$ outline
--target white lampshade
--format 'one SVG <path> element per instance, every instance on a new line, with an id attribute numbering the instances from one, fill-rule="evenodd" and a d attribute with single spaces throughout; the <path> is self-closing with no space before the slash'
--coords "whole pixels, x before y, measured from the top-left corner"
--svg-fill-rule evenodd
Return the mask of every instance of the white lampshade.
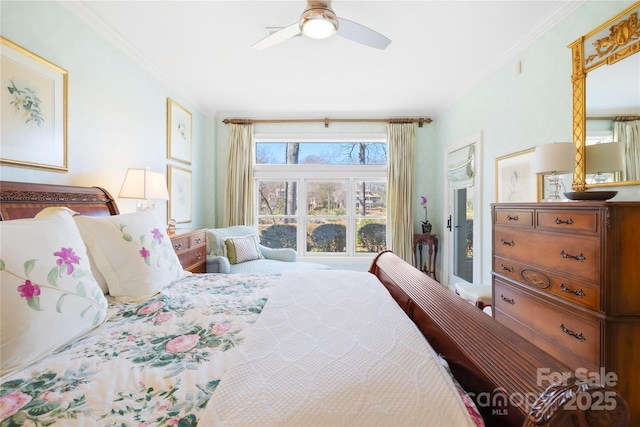
<path id="1" fill-rule="evenodd" d="M 333 35 L 338 30 L 338 19 L 333 11 L 324 7 L 316 7 L 306 10 L 301 17 L 299 23 L 300 30 L 304 35 L 314 39 L 324 39 Z"/>
<path id="2" fill-rule="evenodd" d="M 607 173 L 622 171 L 624 168 L 624 144 L 621 142 L 613 142 L 609 143 L 603 143 L 586 146 L 586 170 L 588 174 Z"/>
<path id="3" fill-rule="evenodd" d="M 145 201 L 152 200 L 168 200 L 169 196 L 166 182 L 164 174 L 145 169 L 129 168 L 120 191 L 119 197 L 124 198 L 131 198 Z"/>
<path id="4" fill-rule="evenodd" d="M 574 168 L 576 151 L 575 145 L 570 142 L 558 142 L 549 144 L 541 145 L 536 147 L 532 168 L 534 173 L 546 175 L 555 174 L 563 174 L 573 172 Z"/>

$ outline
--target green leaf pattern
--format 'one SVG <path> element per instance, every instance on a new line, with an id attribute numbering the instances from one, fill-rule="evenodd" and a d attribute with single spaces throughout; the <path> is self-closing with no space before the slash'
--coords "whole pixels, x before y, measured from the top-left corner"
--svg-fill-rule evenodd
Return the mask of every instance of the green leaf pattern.
<path id="1" fill-rule="evenodd" d="M 86 285 L 81 279 L 93 276 L 91 272 L 75 267 L 70 277 L 67 273 L 67 265 L 63 263 L 52 267 L 47 275 L 47 283 L 33 283 L 39 288 L 45 288 L 56 293 L 60 292 L 55 305 L 57 313 L 63 313 L 63 304 L 67 296 L 71 294 L 81 298 L 85 298 L 87 305 L 81 314 L 81 318 L 88 310 L 96 310 L 93 325 L 97 325 L 101 322 L 102 318 L 101 314 L 104 307 L 104 299 L 99 291 L 95 292 L 96 286 L 90 298 L 87 296 Z M 23 274 L 8 270 L 4 261 L 0 259 L 2 270 L 6 270 L 9 274 L 28 282 L 31 273 L 40 261 L 36 259 L 32 259 L 26 260 L 23 264 Z M 25 301 L 30 308 L 36 311 L 43 311 L 41 306 L 39 293 L 30 297 L 25 297 Z M 64 277 L 66 281 L 70 279 L 79 279 L 75 286 L 75 291 L 60 288 L 59 280 Z"/>

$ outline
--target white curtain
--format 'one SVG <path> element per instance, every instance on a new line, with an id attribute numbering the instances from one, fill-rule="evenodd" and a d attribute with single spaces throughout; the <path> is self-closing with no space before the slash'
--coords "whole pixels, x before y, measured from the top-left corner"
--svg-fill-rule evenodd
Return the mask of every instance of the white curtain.
<path id="1" fill-rule="evenodd" d="M 446 177 L 452 183 L 452 187 L 456 190 L 473 186 L 474 182 L 474 145 L 470 145 L 448 154 Z"/>
<path id="2" fill-rule="evenodd" d="M 625 173 L 624 180 L 640 180 L 640 120 L 636 120 L 634 121 L 622 121 L 614 122 L 613 127 L 613 140 L 624 143 L 625 155 Z"/>
<path id="3" fill-rule="evenodd" d="M 249 124 L 231 124 L 230 145 L 227 170 L 228 174 L 225 187 L 225 204 L 223 218 L 223 226 L 242 225 L 253 225 L 254 219 L 254 186 L 253 169 L 254 149 L 253 126 Z"/>
<path id="4" fill-rule="evenodd" d="M 387 247 L 398 256 L 413 265 L 413 183 L 415 148 L 415 135 L 416 131 L 414 123 L 390 123 L 387 127 L 388 151 L 389 164 L 388 173 L 388 187 L 387 224 L 390 229 L 388 233 L 389 239 Z"/>

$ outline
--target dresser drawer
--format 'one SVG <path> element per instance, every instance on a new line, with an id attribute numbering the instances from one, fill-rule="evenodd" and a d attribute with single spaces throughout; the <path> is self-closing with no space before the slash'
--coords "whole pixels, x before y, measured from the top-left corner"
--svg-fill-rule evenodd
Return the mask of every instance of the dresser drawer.
<path id="1" fill-rule="evenodd" d="M 595 284 L 589 284 L 564 277 L 560 274 L 549 273 L 516 261 L 494 256 L 493 265 L 493 271 L 497 274 L 504 276 L 523 284 L 524 286 L 539 290 L 557 296 L 570 303 L 577 304 L 600 312 L 600 287 Z"/>
<path id="2" fill-rule="evenodd" d="M 558 345 L 554 342 L 539 334 L 524 324 L 498 309 L 494 308 L 494 316 L 497 321 L 515 332 L 527 340 L 557 359 L 563 362 L 563 364 L 574 369 L 581 368 L 585 368 L 590 372 L 597 372 L 599 368 L 598 364 L 587 363 L 586 361 L 570 351 Z"/>
<path id="3" fill-rule="evenodd" d="M 178 253 L 178 257 L 183 268 L 187 269 L 193 272 L 193 266 L 198 263 L 206 261 L 206 246 L 202 246 L 194 248 Z"/>
<path id="4" fill-rule="evenodd" d="M 571 210 L 566 209 L 562 210 L 536 210 L 536 228 L 571 233 L 585 232 L 594 234 L 598 232 L 598 221 L 599 211 L 591 211 Z"/>
<path id="5" fill-rule="evenodd" d="M 587 315 L 583 317 L 557 306 L 553 306 L 525 292 L 505 283 L 494 279 L 494 290 L 495 308 L 515 319 L 541 336 L 554 343 L 580 358 L 593 365 L 597 365 L 599 361 L 600 345 L 600 324 L 598 319 Z"/>
<path id="6" fill-rule="evenodd" d="M 506 225 L 516 227 L 533 228 L 534 223 L 533 220 L 533 209 L 498 209 L 495 210 L 495 225 Z"/>
<path id="7" fill-rule="evenodd" d="M 196 247 L 194 246 L 202 245 L 206 243 L 205 236 L 205 231 L 201 230 L 189 236 L 189 247 Z"/>
<path id="8" fill-rule="evenodd" d="M 171 243 L 173 247 L 174 251 L 178 252 L 190 248 L 190 237 L 188 236 L 185 236 L 181 237 L 175 237 L 171 239 Z"/>
<path id="9" fill-rule="evenodd" d="M 555 234 L 499 227 L 494 228 L 494 254 L 503 258 L 510 259 L 541 267 L 550 271 L 557 271 L 568 277 L 575 277 L 597 285 L 600 277 L 600 243 L 597 237 Z"/>

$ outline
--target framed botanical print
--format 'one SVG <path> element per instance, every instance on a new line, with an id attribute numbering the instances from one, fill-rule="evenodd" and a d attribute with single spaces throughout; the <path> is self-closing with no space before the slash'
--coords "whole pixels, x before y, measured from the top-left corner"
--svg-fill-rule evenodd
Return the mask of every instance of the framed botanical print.
<path id="1" fill-rule="evenodd" d="M 192 221 L 191 211 L 192 189 L 192 175 L 191 171 L 174 165 L 168 165 L 169 197 L 170 197 L 168 209 L 168 220 L 173 219 L 177 223 L 188 223 Z"/>
<path id="2" fill-rule="evenodd" d="M 167 158 L 187 164 L 191 164 L 192 137 L 192 116 L 190 112 L 179 104 L 170 98 L 167 98 Z"/>
<path id="3" fill-rule="evenodd" d="M 0 162 L 4 164 L 62 171 L 68 171 L 67 156 L 67 100 L 68 72 L 60 67 L 0 36 L 0 94 Z"/>
<path id="4" fill-rule="evenodd" d="M 539 178 L 533 171 L 532 166 L 536 148 L 532 148 L 496 158 L 495 165 L 496 193 L 496 202 L 535 202 L 540 200 L 539 187 Z"/>

